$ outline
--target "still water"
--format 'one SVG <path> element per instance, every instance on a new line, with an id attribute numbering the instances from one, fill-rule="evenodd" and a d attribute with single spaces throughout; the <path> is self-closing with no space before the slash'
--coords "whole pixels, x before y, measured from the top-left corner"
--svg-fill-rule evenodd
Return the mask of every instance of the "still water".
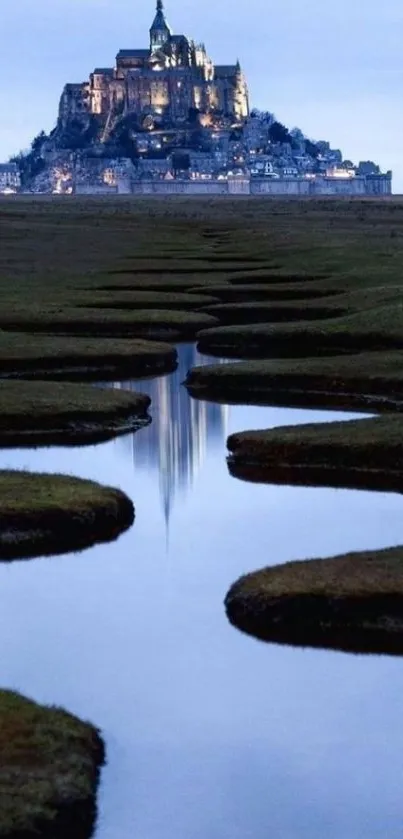
<path id="1" fill-rule="evenodd" d="M 230 585 L 241 573 L 292 559 L 331 555 L 339 552 L 403 544 L 403 502 L 399 496 L 340 490 L 262 486 L 244 483 L 228 476 L 225 458 L 225 435 L 238 430 L 340 418 L 340 414 L 320 411 L 218 406 L 191 401 L 180 384 L 188 367 L 199 361 L 192 346 L 181 347 L 181 365 L 177 374 L 132 387 L 145 389 L 153 397 L 153 425 L 135 434 L 98 447 L 1 452 L 2 466 L 65 472 L 122 487 L 135 502 L 137 517 L 133 528 L 116 542 L 74 555 L 0 566 L 0 685 L 21 691 L 41 702 L 56 703 L 101 727 L 107 744 L 108 766 L 103 770 L 97 839 L 373 839 L 401 839 L 403 826 L 402 765 L 403 660 L 385 657 L 368 657 L 265 645 L 239 633 L 227 623 L 222 601 Z"/>

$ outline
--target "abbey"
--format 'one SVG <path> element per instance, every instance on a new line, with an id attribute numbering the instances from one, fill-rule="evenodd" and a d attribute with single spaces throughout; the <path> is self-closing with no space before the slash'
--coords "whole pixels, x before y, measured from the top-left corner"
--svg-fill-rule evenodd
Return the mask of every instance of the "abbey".
<path id="1" fill-rule="evenodd" d="M 239 62 L 233 65 L 215 65 L 209 57 L 203 44 L 197 44 L 184 35 L 175 35 L 166 19 L 162 0 L 157 0 L 156 14 L 149 33 L 149 46 L 145 49 L 121 49 L 117 56 L 115 68 L 96 68 L 87 83 L 66 85 L 61 98 L 58 121 L 65 127 L 75 119 L 83 128 L 87 117 L 96 116 L 100 142 L 107 142 L 118 121 L 129 115 L 136 117 L 139 128 L 152 130 L 160 123 L 179 127 L 197 119 L 203 127 L 221 124 L 225 121 L 230 124 L 242 124 L 249 115 L 248 91 L 246 81 Z"/>
<path id="2" fill-rule="evenodd" d="M 392 172 L 382 174 L 379 166 L 369 159 L 355 164 L 327 141 L 310 139 L 298 128 L 288 129 L 269 111 L 249 110 L 248 88 L 239 61 L 231 65 L 215 65 L 204 46 L 181 34 L 174 34 L 165 16 L 163 0 L 149 0 L 156 3 L 155 15 L 149 31 L 149 45 L 145 48 L 125 48 L 118 52 L 114 67 L 96 68 L 85 82 L 64 85 L 56 125 L 48 135 L 43 131 L 35 137 L 28 152 L 15 156 L 14 163 L 18 168 L 18 181 L 11 187 L 4 183 L 3 189 L 51 193 L 101 194 L 115 192 L 126 194 L 191 194 L 310 195 L 390 195 L 392 190 Z"/>

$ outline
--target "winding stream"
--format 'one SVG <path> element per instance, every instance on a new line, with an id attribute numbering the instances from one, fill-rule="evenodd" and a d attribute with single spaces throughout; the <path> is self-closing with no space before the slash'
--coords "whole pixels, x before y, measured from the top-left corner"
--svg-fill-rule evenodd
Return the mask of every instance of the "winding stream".
<path id="1" fill-rule="evenodd" d="M 223 407 L 190 400 L 180 384 L 188 367 L 199 362 L 193 346 L 183 346 L 177 374 L 132 386 L 151 393 L 153 425 L 114 442 L 82 449 L 15 450 L 1 452 L 2 467 L 66 472 L 123 488 L 135 502 L 137 517 L 134 527 L 114 544 L 100 546 L 81 554 L 2 565 L 0 569 L 1 686 L 17 689 L 40 702 L 56 703 L 100 726 L 107 742 L 108 766 L 103 770 L 97 839 L 387 839 L 401 839 L 403 820 L 402 771 L 403 731 L 402 725 L 403 663 L 397 658 L 350 655 L 261 644 L 230 627 L 222 603 L 229 586 L 244 572 L 288 560 L 403 544 L 403 501 L 398 495 L 338 490 L 253 485 L 230 478 L 226 467 L 226 434 L 252 428 L 340 419 L 334 412 L 244 407 Z"/>

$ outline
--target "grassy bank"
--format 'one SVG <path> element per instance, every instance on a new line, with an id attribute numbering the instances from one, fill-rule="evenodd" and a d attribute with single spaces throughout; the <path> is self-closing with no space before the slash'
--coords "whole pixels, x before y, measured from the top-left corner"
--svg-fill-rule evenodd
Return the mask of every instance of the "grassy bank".
<path id="1" fill-rule="evenodd" d="M 387 305 L 380 304 L 361 312 L 341 317 L 331 317 L 331 313 L 327 312 L 326 318 L 313 324 L 308 318 L 306 309 L 301 309 L 301 318 L 297 320 L 294 310 L 294 322 L 279 324 L 274 321 L 267 323 L 223 326 L 201 331 L 198 336 L 198 344 L 200 351 L 216 355 L 238 358 L 273 357 L 279 356 L 292 358 L 349 353 L 397 349 L 403 349 L 403 305 L 398 294 L 394 302 Z"/>
<path id="2" fill-rule="evenodd" d="M 217 323 L 216 319 L 208 314 L 176 310 L 142 309 L 136 311 L 128 308 L 128 310 L 97 308 L 70 308 L 36 309 L 32 307 L 29 313 L 20 308 L 0 313 L 0 330 L 23 331 L 29 333 L 45 333 L 69 335 L 83 335 L 95 337 L 108 336 L 157 339 L 161 336 L 178 336 L 182 340 L 194 338 L 197 332 L 204 327 Z"/>
<path id="3" fill-rule="evenodd" d="M 177 365 L 177 354 L 175 348 L 165 343 L 140 340 L 76 337 L 5 331 L 0 331 L 0 376 L 5 377 L 29 378 L 47 374 L 52 378 L 97 379 L 115 379 L 148 377 L 174 371 Z"/>
<path id="4" fill-rule="evenodd" d="M 403 491 L 403 420 L 400 414 L 389 414 L 371 419 L 293 426 L 257 431 L 247 431 L 230 435 L 227 443 L 230 453 L 230 468 L 232 475 L 259 482 L 338 486 L 390 491 Z"/>
<path id="5" fill-rule="evenodd" d="M 326 358 L 258 360 L 234 363 L 210 365 L 194 368 L 188 374 L 185 384 L 193 397 L 228 403 L 238 403 L 296 405 L 308 407 L 329 407 L 350 410 L 373 410 L 377 412 L 400 410 L 403 404 L 403 353 L 398 351 L 379 353 L 360 353 L 356 355 Z"/>
<path id="6" fill-rule="evenodd" d="M 11 447 L 58 444 L 89 444 L 109 439 L 121 433 L 129 431 L 133 432 L 147 424 L 150 420 L 147 410 L 151 401 L 147 395 L 129 391 L 95 388 L 88 385 L 54 382 L 22 381 L 0 381 L 0 447 Z"/>
<path id="7" fill-rule="evenodd" d="M 240 325 L 260 323 L 288 323 L 293 321 L 308 320 L 324 320 L 345 314 L 342 306 L 329 305 L 315 301 L 309 303 L 296 301 L 294 305 L 281 303 L 277 304 L 262 302 L 210 305 L 203 308 L 204 312 L 214 317 L 223 325 Z"/>
<path id="8" fill-rule="evenodd" d="M 16 471 L 0 471 L 0 560 L 6 560 L 27 558 L 80 550 L 101 542 L 113 540 L 133 523 L 134 511 L 132 503 L 126 495 L 120 491 L 89 481 L 62 475 L 53 475 Z"/>
<path id="9" fill-rule="evenodd" d="M 0 839 L 57 839 L 90 839 L 94 828 L 96 812 L 96 794 L 100 769 L 104 759 L 104 747 L 97 729 L 58 708 L 42 706 L 10 691 L 0 690 Z"/>
<path id="10" fill-rule="evenodd" d="M 378 653 L 403 654 L 403 547 L 380 551 L 354 553 L 327 559 L 315 559 L 274 566 L 244 576 L 233 585 L 227 595 L 225 603 L 229 620 L 239 629 L 261 640 L 303 646 L 325 647 L 360 653 Z"/>
<path id="11" fill-rule="evenodd" d="M 303 307 L 308 300 L 321 301 L 328 304 L 334 296 L 342 295 L 342 291 L 336 287 L 324 287 L 315 283 L 307 282 L 302 285 L 298 284 L 258 283 L 253 282 L 240 284 L 236 284 L 233 277 L 229 277 L 226 281 L 219 284 L 211 283 L 208 290 L 210 294 L 219 300 L 222 305 L 234 306 L 240 303 L 252 305 L 259 303 L 270 304 L 291 301 L 296 301 Z M 193 286 L 189 288 L 189 293 L 201 295 L 205 287 Z"/>
<path id="12" fill-rule="evenodd" d="M 94 303 L 94 291 L 84 292 L 78 292 L 75 301 L 75 306 L 91 308 L 134 310 L 152 309 L 194 311 L 218 303 L 218 299 L 208 294 L 188 294 L 180 291 L 176 292 L 145 290 L 113 290 L 108 293 L 103 293 L 97 289 L 96 298 Z"/>

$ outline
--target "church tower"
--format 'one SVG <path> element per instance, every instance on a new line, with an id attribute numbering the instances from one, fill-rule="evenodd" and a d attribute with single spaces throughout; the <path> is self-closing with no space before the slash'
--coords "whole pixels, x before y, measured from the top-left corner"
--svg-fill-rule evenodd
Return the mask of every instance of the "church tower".
<path id="1" fill-rule="evenodd" d="M 157 0 L 156 14 L 150 30 L 150 46 L 151 52 L 155 52 L 157 50 L 162 48 L 172 35 L 172 31 L 165 18 L 163 0 Z"/>

